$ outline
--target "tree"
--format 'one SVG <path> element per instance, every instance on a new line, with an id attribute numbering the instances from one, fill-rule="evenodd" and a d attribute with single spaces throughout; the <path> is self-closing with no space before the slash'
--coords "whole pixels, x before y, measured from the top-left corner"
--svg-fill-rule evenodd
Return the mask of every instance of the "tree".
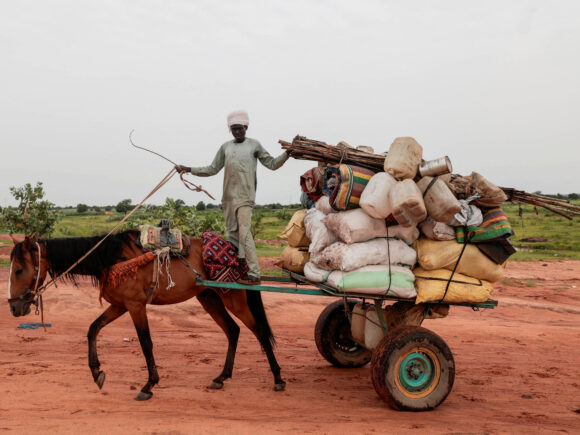
<path id="1" fill-rule="evenodd" d="M 78 214 L 79 213 L 84 213 L 88 211 L 88 205 L 81 203 L 79 203 L 76 208 Z"/>
<path id="2" fill-rule="evenodd" d="M 202 211 L 206 209 L 205 203 L 203 201 L 199 201 L 196 206 L 196 210 L 198 211 Z"/>
<path id="3" fill-rule="evenodd" d="M 568 195 L 568 198 L 571 200 L 576 200 L 580 198 L 580 195 L 576 193 L 572 193 Z"/>
<path id="4" fill-rule="evenodd" d="M 41 201 L 44 197 L 45 193 L 41 182 L 37 182 L 36 186 L 32 187 L 29 183 L 20 188 L 10 187 L 10 193 L 19 203 L 17 207 L 5 207 L 0 217 L 0 225 L 7 228 L 10 234 L 15 233 L 23 233 L 27 236 L 32 237 L 43 237 L 50 236 L 53 232 L 57 222 L 60 217 L 59 213 L 53 209 L 54 205 L 48 201 Z"/>
<path id="5" fill-rule="evenodd" d="M 126 213 L 132 209 L 133 208 L 131 199 L 124 199 L 117 204 L 115 208 L 117 212 L 122 213 Z"/>

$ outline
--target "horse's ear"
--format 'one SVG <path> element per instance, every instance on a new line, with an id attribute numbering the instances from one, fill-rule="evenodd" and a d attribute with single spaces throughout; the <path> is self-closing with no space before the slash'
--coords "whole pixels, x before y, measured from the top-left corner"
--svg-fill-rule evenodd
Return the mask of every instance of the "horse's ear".
<path id="1" fill-rule="evenodd" d="M 14 237 L 12 233 L 10 233 L 9 236 L 11 239 L 14 245 L 15 245 L 20 242 Z"/>

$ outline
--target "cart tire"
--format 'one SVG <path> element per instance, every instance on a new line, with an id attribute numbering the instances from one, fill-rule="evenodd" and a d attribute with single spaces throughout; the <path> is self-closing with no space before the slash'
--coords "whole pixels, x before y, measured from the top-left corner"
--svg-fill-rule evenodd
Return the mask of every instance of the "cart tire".
<path id="1" fill-rule="evenodd" d="M 338 300 L 325 308 L 320 315 L 315 326 L 315 340 L 319 353 L 329 362 L 335 367 L 354 368 L 363 366 L 371 360 L 371 351 L 367 349 L 353 340 L 351 334 L 351 324 L 345 312 L 344 301 Z M 348 300 L 349 307 L 352 309 L 356 302 L 352 300 Z"/>
<path id="2" fill-rule="evenodd" d="M 404 326 L 394 330 L 381 340 L 373 352 L 371 364 L 371 376 L 374 387 L 380 397 L 394 409 L 409 411 L 423 411 L 433 409 L 445 400 L 453 386 L 455 374 L 455 368 L 453 356 L 450 349 L 441 337 L 425 328 L 416 326 Z"/>

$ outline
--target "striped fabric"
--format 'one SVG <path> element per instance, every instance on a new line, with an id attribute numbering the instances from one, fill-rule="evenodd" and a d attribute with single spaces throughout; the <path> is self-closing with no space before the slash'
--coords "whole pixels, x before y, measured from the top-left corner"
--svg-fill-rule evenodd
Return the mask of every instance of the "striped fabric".
<path id="1" fill-rule="evenodd" d="M 339 211 L 353 209 L 359 207 L 360 198 L 364 189 L 375 172 L 365 168 L 349 165 L 341 164 L 337 166 L 328 166 L 326 170 L 323 188 L 323 192 L 330 197 L 330 204 L 332 208 Z"/>
<path id="2" fill-rule="evenodd" d="M 496 208 L 482 209 L 483 217 L 483 222 L 478 226 L 468 226 L 468 241 L 472 243 L 491 241 L 501 238 L 505 238 L 513 235 L 514 233 L 506 215 L 500 207 L 494 207 Z M 464 243 L 465 240 L 464 227 L 456 227 L 456 238 L 459 243 Z"/>

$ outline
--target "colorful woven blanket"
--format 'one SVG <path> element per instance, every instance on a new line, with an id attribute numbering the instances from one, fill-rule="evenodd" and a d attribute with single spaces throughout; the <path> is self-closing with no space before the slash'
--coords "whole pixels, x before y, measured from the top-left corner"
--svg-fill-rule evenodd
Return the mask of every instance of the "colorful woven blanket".
<path id="1" fill-rule="evenodd" d="M 502 238 L 506 238 L 513 235 L 514 233 L 506 215 L 499 206 L 494 208 L 482 209 L 483 215 L 483 222 L 478 226 L 467 226 L 468 236 L 468 241 L 472 243 L 484 242 L 496 240 Z M 457 242 L 460 243 L 464 243 L 465 237 L 465 232 L 463 227 L 455 227 Z"/>
<path id="2" fill-rule="evenodd" d="M 226 282 L 234 282 L 241 278 L 237 253 L 237 248 L 231 242 L 227 241 L 217 233 L 210 231 L 204 231 L 202 235 L 203 242 L 202 253 L 202 262 L 211 280 Z M 247 266 L 246 264 L 244 273 L 247 274 Z"/>
<path id="3" fill-rule="evenodd" d="M 330 197 L 330 204 L 332 208 L 338 211 L 351 209 L 359 207 L 360 198 L 363 191 L 370 179 L 375 173 L 371 170 L 355 166 L 341 164 L 337 166 L 327 166 L 323 186 L 323 193 Z"/>

